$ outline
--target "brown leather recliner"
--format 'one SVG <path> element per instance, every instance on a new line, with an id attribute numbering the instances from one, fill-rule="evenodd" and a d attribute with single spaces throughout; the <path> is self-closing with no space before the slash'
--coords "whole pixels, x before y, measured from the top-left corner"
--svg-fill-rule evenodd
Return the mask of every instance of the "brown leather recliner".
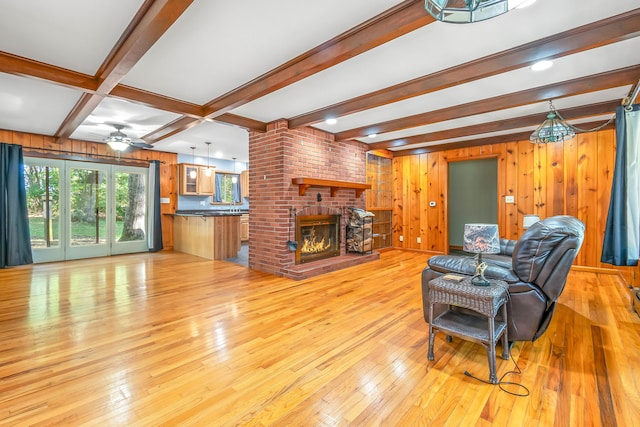
<path id="1" fill-rule="evenodd" d="M 564 288 L 570 268 L 582 244 L 584 237 L 584 224 L 576 218 L 569 216 L 556 216 L 547 218 L 532 225 L 517 241 L 501 239 L 501 253 L 497 255 L 484 255 L 483 260 L 489 265 L 484 273 L 485 277 L 504 280 L 508 283 L 510 297 L 507 303 L 508 331 L 509 341 L 534 341 L 546 331 L 553 314 L 557 300 Z M 476 262 L 474 256 L 438 255 L 430 258 L 422 274 L 422 291 L 424 319 L 428 322 L 429 317 L 428 282 L 434 278 L 447 273 L 474 275 Z M 448 307 L 442 304 L 435 304 L 434 309 L 434 318 Z"/>

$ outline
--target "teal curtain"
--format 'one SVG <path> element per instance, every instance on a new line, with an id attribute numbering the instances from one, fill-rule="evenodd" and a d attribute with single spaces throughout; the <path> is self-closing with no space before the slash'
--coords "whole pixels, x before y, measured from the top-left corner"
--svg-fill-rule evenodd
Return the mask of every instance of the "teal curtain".
<path id="1" fill-rule="evenodd" d="M 151 209 L 149 217 L 151 221 L 149 229 L 149 244 L 148 242 L 149 251 L 156 252 L 163 249 L 161 217 L 160 194 L 160 162 L 157 160 L 152 160 L 149 165 L 150 199 L 151 197 L 150 204 Z"/>
<path id="2" fill-rule="evenodd" d="M 618 266 L 637 266 L 640 253 L 640 111 L 640 105 L 636 104 L 630 108 L 618 107 L 616 111 L 616 157 L 610 202 L 604 236 L 603 247 L 601 258 L 602 262 Z"/>
<path id="3" fill-rule="evenodd" d="M 236 177 L 236 182 L 232 184 L 232 199 L 234 203 L 239 203 L 241 202 L 240 191 L 241 193 L 240 182 L 240 176 L 238 175 L 232 175 Z"/>
<path id="4" fill-rule="evenodd" d="M 213 201 L 216 202 L 222 202 L 223 184 L 224 177 L 221 173 L 216 173 L 215 176 L 215 193 L 213 197 Z"/>
<path id="5" fill-rule="evenodd" d="M 0 143 L 0 268 L 33 263 L 30 239 L 29 223 L 24 174 L 24 163 L 22 146 L 4 143 Z"/>

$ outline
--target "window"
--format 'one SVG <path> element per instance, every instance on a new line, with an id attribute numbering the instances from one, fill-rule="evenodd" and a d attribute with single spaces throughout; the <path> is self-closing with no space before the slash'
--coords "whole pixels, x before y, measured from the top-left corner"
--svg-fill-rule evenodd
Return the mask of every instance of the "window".
<path id="1" fill-rule="evenodd" d="M 240 180 L 238 174 L 216 172 L 215 177 L 215 193 L 213 197 L 213 202 L 218 203 L 226 203 L 228 204 L 241 202 L 240 193 Z"/>

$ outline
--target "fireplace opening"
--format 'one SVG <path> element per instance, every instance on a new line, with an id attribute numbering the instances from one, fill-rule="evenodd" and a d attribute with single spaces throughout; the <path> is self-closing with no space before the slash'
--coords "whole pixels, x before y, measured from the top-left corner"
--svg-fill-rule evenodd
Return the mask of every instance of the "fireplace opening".
<path id="1" fill-rule="evenodd" d="M 296 251 L 296 264 L 314 261 L 340 255 L 340 215 L 302 215 L 296 217 L 296 239 L 298 243 L 298 247 Z"/>

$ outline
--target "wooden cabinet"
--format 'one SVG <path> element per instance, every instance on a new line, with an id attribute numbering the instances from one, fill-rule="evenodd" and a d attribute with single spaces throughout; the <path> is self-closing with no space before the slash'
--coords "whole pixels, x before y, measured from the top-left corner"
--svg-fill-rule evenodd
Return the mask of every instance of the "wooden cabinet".
<path id="1" fill-rule="evenodd" d="M 240 176 L 241 192 L 241 197 L 249 197 L 249 172 L 250 171 L 246 170 L 242 172 L 241 172 Z"/>
<path id="2" fill-rule="evenodd" d="M 174 250 L 210 259 L 218 260 L 236 257 L 240 247 L 240 220 L 238 215 L 220 216 L 187 216 L 175 215 L 174 220 Z"/>
<path id="3" fill-rule="evenodd" d="M 211 196 L 215 193 L 214 177 L 214 173 L 207 177 L 207 167 L 198 165 L 188 164 L 180 164 L 180 195 L 196 195 Z"/>
<path id="4" fill-rule="evenodd" d="M 371 209 L 371 212 L 375 214 L 373 221 L 373 236 L 374 242 L 373 249 L 379 249 L 389 247 L 392 245 L 392 210 L 375 209 Z"/>
<path id="5" fill-rule="evenodd" d="M 245 242 L 249 240 L 249 215 L 247 214 L 243 214 L 240 219 L 240 232 L 241 242 Z"/>

